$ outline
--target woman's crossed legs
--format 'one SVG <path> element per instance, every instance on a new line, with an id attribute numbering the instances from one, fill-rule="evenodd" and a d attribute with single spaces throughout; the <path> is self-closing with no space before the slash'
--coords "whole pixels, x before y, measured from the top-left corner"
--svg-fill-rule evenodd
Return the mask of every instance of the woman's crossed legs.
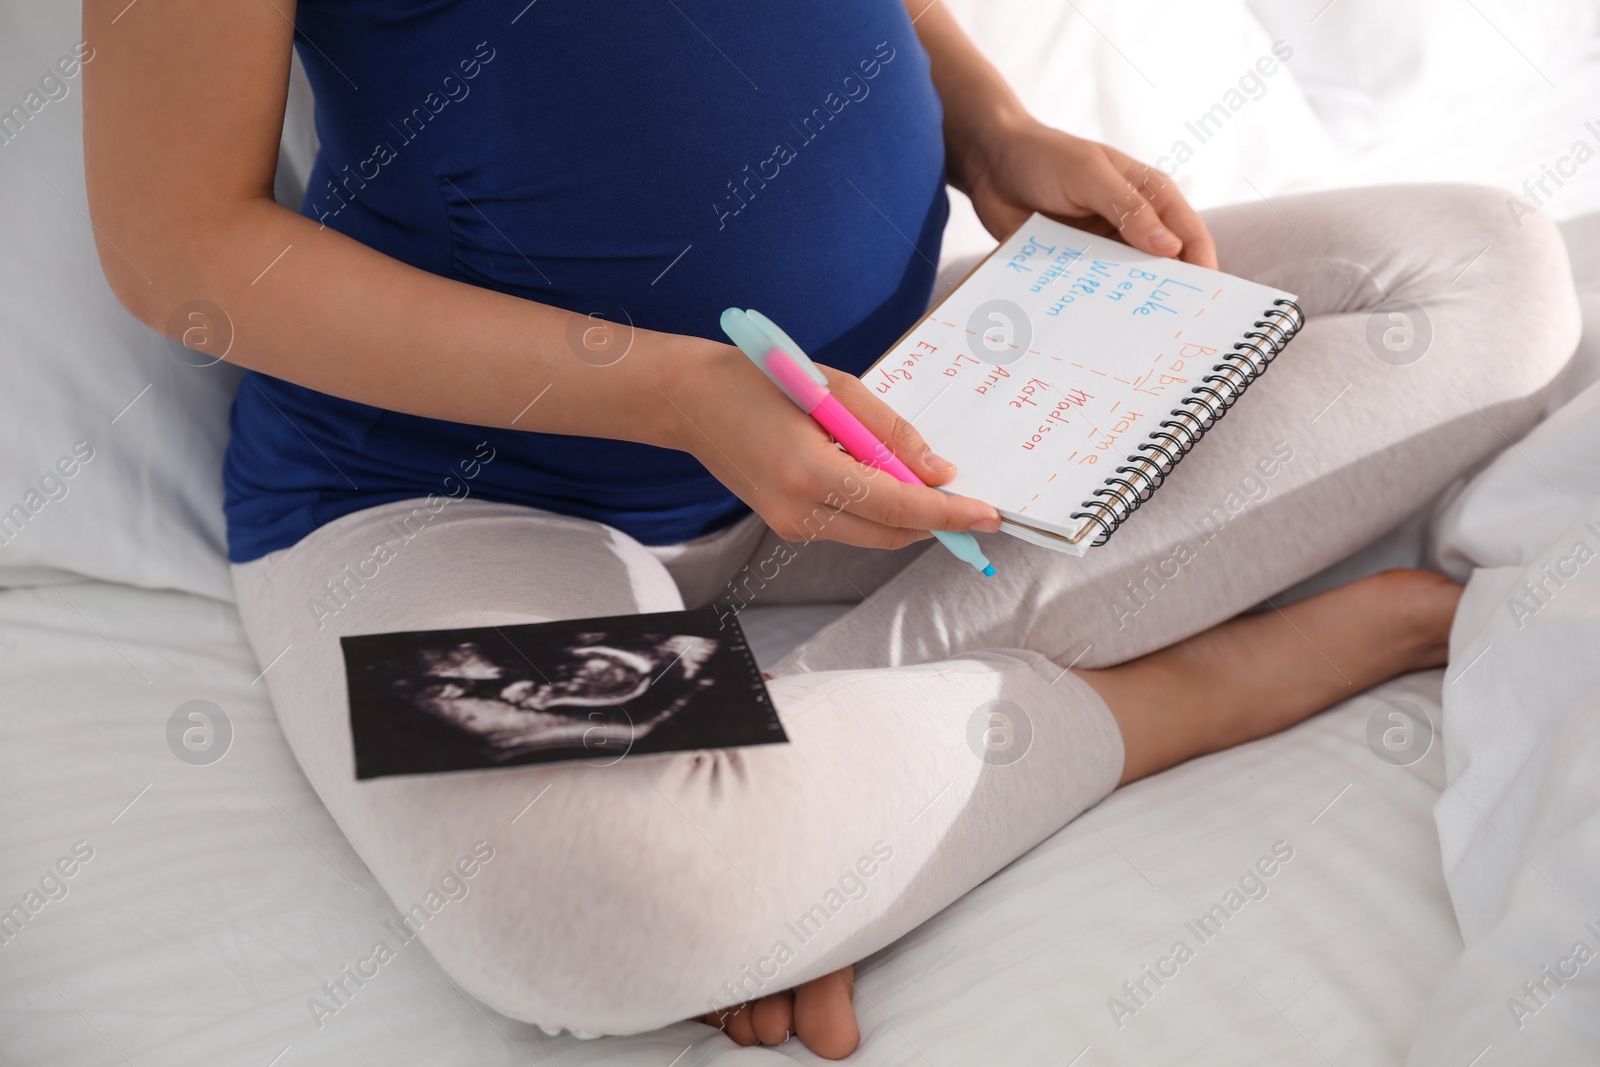
<path id="1" fill-rule="evenodd" d="M 417 512 L 417 502 L 373 508 L 326 526 L 292 548 L 235 569 L 242 614 L 263 664 L 283 654 L 266 678 L 285 733 L 312 783 L 390 896 L 403 907 L 478 841 L 495 849 L 469 904 L 442 912 L 421 934 L 440 964 L 467 990 L 513 1017 L 590 1033 L 636 1032 L 828 976 L 900 936 L 1089 807 L 1117 784 L 1194 755 L 1270 732 L 1396 672 L 1438 662 L 1454 588 L 1428 576 L 1388 575 L 1200 633 L 1381 533 L 1527 425 L 1576 338 L 1576 317 L 1561 244 L 1539 219 L 1516 231 L 1496 197 L 1481 190 L 1441 187 L 1342 191 L 1211 213 L 1224 268 L 1299 292 L 1309 320 L 1299 340 L 1115 540 L 1080 561 L 994 537 L 986 544 L 1001 576 L 982 581 L 937 550 L 922 553 L 882 584 L 884 565 L 839 563 L 852 550 L 810 544 L 751 603 L 867 597 L 779 666 L 771 686 L 790 744 L 501 772 L 354 782 L 339 635 L 658 611 L 713 599 L 766 544 L 713 552 L 717 565 L 690 582 L 690 568 L 600 525 L 502 505 L 452 502 L 399 538 L 391 521 Z M 839 1054 L 855 1039 L 844 983 L 796 1003 L 790 1018 L 820 1053 Z M 1426 317 L 1432 340 L 1423 359 L 1381 361 L 1368 344 L 1369 321 L 1385 299 Z M 385 541 L 394 551 L 375 578 L 350 581 L 347 571 Z M 736 1037 L 753 1037 L 754 1011 L 728 1024 Z M 780 997 L 762 1022 L 788 1028 Z M 1026 747 L 987 741 L 1026 728 Z M 344 592 L 328 614 L 328 582 Z"/>

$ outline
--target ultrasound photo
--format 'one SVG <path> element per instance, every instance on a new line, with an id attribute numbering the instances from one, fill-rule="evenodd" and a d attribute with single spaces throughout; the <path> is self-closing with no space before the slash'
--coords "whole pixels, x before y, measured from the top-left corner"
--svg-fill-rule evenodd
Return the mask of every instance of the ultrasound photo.
<path id="1" fill-rule="evenodd" d="M 357 778 L 491 768 L 576 758 L 598 767 L 643 754 L 787 742 L 786 736 L 738 622 L 708 609 L 506 626 L 364 635 L 342 638 Z"/>

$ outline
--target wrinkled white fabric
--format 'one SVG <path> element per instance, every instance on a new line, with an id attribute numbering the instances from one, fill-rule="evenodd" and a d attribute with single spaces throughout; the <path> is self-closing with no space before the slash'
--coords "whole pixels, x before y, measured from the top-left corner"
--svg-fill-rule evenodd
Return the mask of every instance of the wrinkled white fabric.
<path id="1" fill-rule="evenodd" d="M 1449 786 L 1435 807 L 1445 874 L 1467 948 L 1442 984 L 1424 1020 L 1409 1063 L 1419 1067 L 1467 1062 L 1482 1053 L 1481 1066 L 1557 1067 L 1600 1060 L 1600 777 L 1600 496 L 1600 383 L 1596 383 L 1498 458 L 1440 515 L 1437 552 L 1447 566 L 1473 570 L 1452 634 L 1452 667 L 1444 688 L 1443 717 Z"/>

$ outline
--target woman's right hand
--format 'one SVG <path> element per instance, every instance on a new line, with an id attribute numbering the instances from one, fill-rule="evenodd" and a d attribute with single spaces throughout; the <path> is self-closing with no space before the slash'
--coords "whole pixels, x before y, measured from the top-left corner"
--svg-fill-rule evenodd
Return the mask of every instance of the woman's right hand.
<path id="1" fill-rule="evenodd" d="M 865 547 L 898 548 L 929 536 L 931 530 L 997 532 L 1001 517 L 994 507 L 971 498 L 947 494 L 930 487 L 949 483 L 956 469 L 930 450 L 917 431 L 874 395 L 856 377 L 824 366 L 830 392 L 925 483 L 924 487 L 902 483 L 889 474 L 862 464 L 840 449 L 817 423 L 800 410 L 735 347 L 708 342 L 689 357 L 662 396 L 681 420 L 675 446 L 692 454 L 782 537 L 792 542 L 827 539 Z"/>

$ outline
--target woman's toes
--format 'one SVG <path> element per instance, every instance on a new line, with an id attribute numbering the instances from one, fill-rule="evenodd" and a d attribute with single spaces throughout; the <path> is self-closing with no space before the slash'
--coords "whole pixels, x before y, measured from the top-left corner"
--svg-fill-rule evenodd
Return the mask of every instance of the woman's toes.
<path id="1" fill-rule="evenodd" d="M 796 1035 L 816 1055 L 829 1059 L 841 1059 L 853 1052 L 859 1043 L 859 1030 L 852 1003 L 853 989 L 853 965 L 799 986 L 794 992 L 793 1016 Z"/>
<path id="2" fill-rule="evenodd" d="M 753 1026 L 753 1013 L 750 1004 L 743 1004 L 726 1017 L 724 1030 L 735 1043 L 742 1046 L 751 1046 L 758 1042 Z"/>
<path id="3" fill-rule="evenodd" d="M 789 990 L 760 999 L 754 1003 L 751 1013 L 754 1035 L 765 1045 L 778 1045 L 787 1040 L 793 1031 L 793 995 Z"/>

